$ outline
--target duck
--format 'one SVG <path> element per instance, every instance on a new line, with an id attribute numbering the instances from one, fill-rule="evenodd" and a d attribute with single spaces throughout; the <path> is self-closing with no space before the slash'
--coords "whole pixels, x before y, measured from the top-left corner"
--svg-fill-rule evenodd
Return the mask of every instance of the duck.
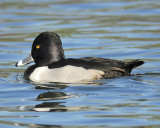
<path id="1" fill-rule="evenodd" d="M 96 57 L 92 57 L 70 58 L 65 58 L 64 51 L 62 46 L 62 42 L 59 35 L 53 32 L 49 32 L 47 31 L 41 33 L 37 36 L 33 42 L 31 50 L 31 52 L 28 57 L 24 59 L 17 62 L 15 66 L 21 66 L 34 62 L 35 64 L 28 67 L 24 72 L 24 78 L 35 82 L 54 82 L 67 83 L 82 82 L 97 81 L 95 80 L 114 78 L 118 77 L 131 75 L 131 73 L 132 69 L 144 64 L 144 61 L 139 59 L 134 60 L 129 62 L 125 62 L 118 60 Z"/>

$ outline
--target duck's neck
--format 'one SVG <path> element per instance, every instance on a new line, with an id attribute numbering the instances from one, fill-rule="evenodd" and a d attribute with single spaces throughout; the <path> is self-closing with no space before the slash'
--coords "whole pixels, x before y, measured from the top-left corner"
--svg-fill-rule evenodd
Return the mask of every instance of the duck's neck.
<path id="1" fill-rule="evenodd" d="M 36 64 L 38 67 L 43 66 L 49 66 L 50 64 L 60 62 L 64 60 L 66 58 L 62 57 L 57 58 L 59 57 L 55 58 L 51 57 L 52 58 L 47 57 L 47 58 L 40 59 L 41 61 Z"/>

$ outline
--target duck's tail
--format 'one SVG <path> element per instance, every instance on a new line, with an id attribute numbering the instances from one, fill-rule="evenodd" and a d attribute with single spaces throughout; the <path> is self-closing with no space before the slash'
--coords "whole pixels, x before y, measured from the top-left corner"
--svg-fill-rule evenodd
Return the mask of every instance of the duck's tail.
<path id="1" fill-rule="evenodd" d="M 124 69 L 125 69 L 130 73 L 132 69 L 141 65 L 145 63 L 143 60 L 138 59 L 127 63 L 126 64 L 124 67 Z"/>

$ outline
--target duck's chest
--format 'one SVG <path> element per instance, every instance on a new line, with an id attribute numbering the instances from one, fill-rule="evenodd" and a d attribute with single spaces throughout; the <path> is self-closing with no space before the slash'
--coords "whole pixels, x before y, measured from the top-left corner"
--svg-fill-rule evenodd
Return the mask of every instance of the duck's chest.
<path id="1" fill-rule="evenodd" d="M 62 82 L 69 83 L 74 82 L 87 81 L 91 81 L 101 79 L 104 74 L 104 72 L 99 70 L 91 69 L 85 69 L 81 67 L 71 66 L 72 65 L 69 65 L 59 68 L 50 69 L 46 66 L 42 67 L 38 67 L 33 70 L 28 77 L 30 80 L 38 82 Z"/>

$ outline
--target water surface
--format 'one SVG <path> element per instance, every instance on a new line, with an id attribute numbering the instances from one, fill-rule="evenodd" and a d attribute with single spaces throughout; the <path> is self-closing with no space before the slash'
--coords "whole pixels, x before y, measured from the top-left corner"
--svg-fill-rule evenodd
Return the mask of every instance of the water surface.
<path id="1" fill-rule="evenodd" d="M 29 0 L 1 0 L 0 3 L 0 86 L 0 127 L 7 128 L 23 127 L 32 128 L 50 127 L 55 128 L 107 128 L 160 128 L 160 122 L 160 60 L 159 56 L 160 50 L 160 0 L 154 0 L 150 1 L 144 0 L 114 0 L 76 0 L 44 0 L 35 1 Z M 118 78 L 95 81 L 96 82 L 72 84 L 54 83 L 39 84 L 23 79 L 23 72 L 28 66 L 16 68 L 15 63 L 19 60 L 27 56 L 30 52 L 31 45 L 35 37 L 43 31 L 50 31 L 58 33 L 61 37 L 66 57 L 72 57 L 76 58 L 80 57 L 91 56 L 110 58 L 126 61 L 130 61 L 136 59 L 143 59 L 146 63 L 132 71 L 132 75 Z"/>

